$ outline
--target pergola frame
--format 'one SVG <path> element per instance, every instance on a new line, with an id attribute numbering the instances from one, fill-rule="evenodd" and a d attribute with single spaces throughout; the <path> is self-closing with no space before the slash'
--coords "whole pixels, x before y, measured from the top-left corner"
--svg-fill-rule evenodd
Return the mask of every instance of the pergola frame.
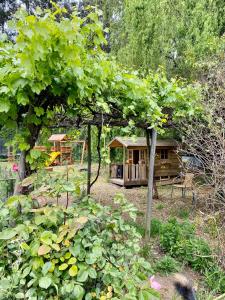
<path id="1" fill-rule="evenodd" d="M 91 189 L 92 184 L 97 180 L 95 179 L 91 184 L 91 126 L 93 125 L 99 127 L 106 125 L 110 127 L 125 127 L 129 125 L 129 122 L 114 115 L 94 113 L 93 118 L 83 117 L 79 116 L 72 119 L 67 117 L 58 115 L 58 122 L 56 122 L 57 126 L 55 127 L 62 127 L 67 128 L 72 126 L 78 128 L 87 125 L 88 129 L 87 131 L 88 135 L 88 165 L 87 188 L 87 194 L 90 195 Z M 151 227 L 152 205 L 153 201 L 154 179 L 154 169 L 156 148 L 157 132 L 154 128 L 151 128 L 149 123 L 141 122 L 136 122 L 134 127 L 143 129 L 146 133 L 147 145 L 147 152 L 149 156 L 148 186 L 147 201 L 146 224 L 146 238 L 150 238 Z M 167 127 L 171 127 L 171 123 L 166 126 Z M 98 179 L 98 173 L 96 177 Z M 100 160 L 99 163 L 100 166 Z"/>

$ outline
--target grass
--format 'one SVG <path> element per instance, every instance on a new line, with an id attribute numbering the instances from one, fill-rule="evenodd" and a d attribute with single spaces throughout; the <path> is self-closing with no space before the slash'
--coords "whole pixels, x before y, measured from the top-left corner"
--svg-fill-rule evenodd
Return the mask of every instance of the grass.
<path id="1" fill-rule="evenodd" d="M 165 206 L 164 204 L 160 203 L 156 205 L 156 209 L 158 210 L 162 210 Z"/>
<path id="2" fill-rule="evenodd" d="M 183 219 L 185 219 L 189 218 L 190 214 L 190 211 L 187 209 L 180 209 L 177 215 L 179 215 L 177 216 Z"/>
<path id="3" fill-rule="evenodd" d="M 170 273 L 174 273 L 180 271 L 181 267 L 181 265 L 179 262 L 169 255 L 165 255 L 155 263 L 154 270 L 159 273 L 162 274 L 169 275 Z"/>

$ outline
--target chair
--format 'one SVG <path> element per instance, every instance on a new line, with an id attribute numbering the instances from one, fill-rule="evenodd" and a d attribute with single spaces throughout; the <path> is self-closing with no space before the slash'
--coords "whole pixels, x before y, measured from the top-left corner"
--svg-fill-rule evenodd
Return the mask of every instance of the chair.
<path id="1" fill-rule="evenodd" d="M 172 185 L 171 196 L 172 199 L 174 188 L 178 188 L 182 190 L 182 198 L 185 198 L 186 192 L 187 189 L 192 190 L 193 197 L 193 201 L 194 201 L 194 197 L 195 197 L 194 193 L 194 189 L 193 182 L 194 174 L 192 173 L 187 173 L 184 175 L 184 179 L 182 183 L 180 184 L 174 184 Z"/>

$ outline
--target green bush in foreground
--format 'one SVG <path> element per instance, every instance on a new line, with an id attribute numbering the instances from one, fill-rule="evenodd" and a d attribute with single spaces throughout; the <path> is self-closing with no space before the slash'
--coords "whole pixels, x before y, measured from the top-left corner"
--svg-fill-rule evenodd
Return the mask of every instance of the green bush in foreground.
<path id="1" fill-rule="evenodd" d="M 94 299 L 104 300 L 109 299 L 138 299 L 142 300 L 149 299 L 158 299 L 157 293 L 149 287 L 147 279 L 152 272 L 152 268 L 139 254 L 140 236 L 134 227 L 126 224 L 121 213 L 127 212 L 131 217 L 135 218 L 135 208 L 126 202 L 122 195 L 118 195 L 115 200 L 119 205 L 119 209 L 114 211 L 107 207 L 103 207 L 87 197 L 72 207 L 66 209 L 54 206 L 34 209 L 32 200 L 24 196 L 10 198 L 0 209 L 0 252 L 1 256 L 0 269 L 1 274 L 0 285 L 0 299 L 28 299 L 32 300 L 61 299 L 85 300 Z"/>

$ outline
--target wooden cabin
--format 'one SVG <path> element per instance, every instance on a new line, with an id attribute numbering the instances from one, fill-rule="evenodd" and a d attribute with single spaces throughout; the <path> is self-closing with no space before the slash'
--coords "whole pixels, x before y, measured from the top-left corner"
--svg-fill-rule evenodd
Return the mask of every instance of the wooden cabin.
<path id="1" fill-rule="evenodd" d="M 134 186 L 147 185 L 148 175 L 149 155 L 147 155 L 147 145 L 145 137 L 130 138 L 122 137 L 116 137 L 109 143 L 110 162 L 111 160 L 110 169 L 110 182 L 123 186 Z M 157 140 L 154 175 L 156 180 L 166 180 L 177 176 L 180 171 L 180 160 L 177 151 L 177 142 L 174 140 Z"/>

